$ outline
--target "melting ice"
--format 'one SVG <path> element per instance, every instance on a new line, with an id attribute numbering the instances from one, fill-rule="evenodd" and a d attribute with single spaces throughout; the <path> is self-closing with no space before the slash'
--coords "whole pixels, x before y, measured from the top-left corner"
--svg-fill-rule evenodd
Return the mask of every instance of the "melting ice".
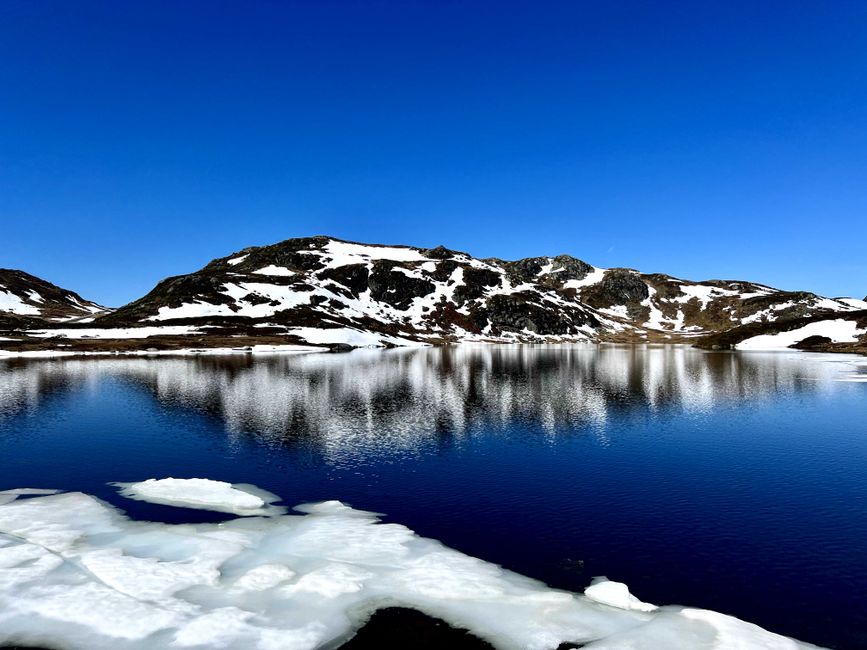
<path id="1" fill-rule="evenodd" d="M 582 595 L 560 591 L 418 536 L 402 525 L 380 523 L 377 516 L 334 501 L 299 506 L 291 516 L 270 505 L 267 492 L 203 479 L 163 479 L 122 486 L 123 494 L 150 501 L 266 516 L 244 516 L 219 524 L 173 525 L 132 520 L 115 508 L 87 494 L 28 489 L 0 492 L 0 645 L 18 643 L 75 650 L 188 648 L 217 649 L 305 650 L 338 644 L 352 635 L 378 607 L 409 606 L 469 630 L 503 650 L 556 648 L 561 642 L 586 643 L 589 648 L 635 649 L 756 648 L 785 650 L 811 647 L 720 613 L 679 607 L 655 607 L 637 600 L 623 584 L 599 580 Z"/>

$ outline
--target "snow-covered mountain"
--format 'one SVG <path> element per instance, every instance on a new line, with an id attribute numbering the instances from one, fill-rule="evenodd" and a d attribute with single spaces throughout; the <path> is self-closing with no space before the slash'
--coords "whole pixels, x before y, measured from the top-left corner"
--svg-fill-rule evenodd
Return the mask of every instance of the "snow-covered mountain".
<path id="1" fill-rule="evenodd" d="M 624 268 L 601 269 L 568 255 L 517 260 L 481 259 L 453 250 L 362 244 L 321 236 L 289 240 L 268 246 L 248 248 L 215 260 L 197 272 L 164 280 L 142 299 L 96 319 L 95 325 L 105 328 L 170 327 L 212 334 L 267 334 L 315 344 L 390 344 L 483 341 L 682 341 L 752 325 L 757 332 L 797 319 L 806 321 L 825 318 L 856 319 L 867 306 L 867 301 L 825 298 L 811 293 L 785 291 L 746 281 L 714 280 L 695 282 L 661 274 L 647 274 Z"/>
<path id="2" fill-rule="evenodd" d="M 106 312 L 106 308 L 84 299 L 78 294 L 19 270 L 0 269 L 0 320 L 9 323 L 33 323 L 37 324 L 41 321 L 59 322 L 64 321 L 70 322 L 88 318 L 92 319 L 95 315 Z"/>

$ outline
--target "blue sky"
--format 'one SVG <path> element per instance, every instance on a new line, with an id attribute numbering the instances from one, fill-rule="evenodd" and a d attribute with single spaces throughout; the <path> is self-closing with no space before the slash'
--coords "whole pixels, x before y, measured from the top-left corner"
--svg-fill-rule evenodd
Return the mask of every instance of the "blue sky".
<path id="1" fill-rule="evenodd" d="M 686 2 L 498 2 L 168 1 L 128 2 L 3 0 L 0 17 L 0 266 L 25 269 L 105 304 L 117 305 L 145 294 L 161 277 L 188 272 L 242 247 L 318 233 L 362 241 L 450 247 L 482 256 L 513 258 L 566 252 L 600 266 L 626 266 L 695 279 L 740 278 L 831 295 L 867 295 L 867 4 L 860 2 Z"/>

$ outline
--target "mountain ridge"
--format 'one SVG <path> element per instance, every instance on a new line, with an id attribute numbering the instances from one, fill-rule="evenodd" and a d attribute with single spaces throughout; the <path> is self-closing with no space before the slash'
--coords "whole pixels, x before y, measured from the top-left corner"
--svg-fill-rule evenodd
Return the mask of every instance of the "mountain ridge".
<path id="1" fill-rule="evenodd" d="M 787 323 L 842 320 L 855 322 L 855 341 L 829 341 L 861 344 L 859 312 L 867 309 L 867 300 L 827 298 L 805 291 L 785 291 L 747 280 L 686 280 L 662 273 L 645 273 L 629 268 L 600 268 L 567 254 L 507 260 L 494 257 L 480 258 L 441 246 L 433 248 L 360 243 L 319 235 L 248 247 L 214 260 L 194 272 L 162 279 L 148 294 L 115 310 L 96 313 L 88 326 L 96 330 L 154 330 L 153 336 L 195 336 L 197 342 L 242 338 L 245 345 L 260 340 L 339 346 L 439 344 L 466 342 L 675 342 L 724 346 L 737 345 L 736 337 L 719 335 L 746 327 L 745 332 L 786 331 Z M 85 325 L 72 322 L 63 335 L 71 339 Z M 42 338 L 58 335 L 58 325 L 50 324 Z"/>
<path id="2" fill-rule="evenodd" d="M 50 282 L 21 270 L 0 268 L 0 317 L 12 320 L 16 318 L 22 322 L 69 322 L 80 319 L 93 317 L 108 310 L 107 308 L 85 299 L 76 292 L 62 288 Z"/>

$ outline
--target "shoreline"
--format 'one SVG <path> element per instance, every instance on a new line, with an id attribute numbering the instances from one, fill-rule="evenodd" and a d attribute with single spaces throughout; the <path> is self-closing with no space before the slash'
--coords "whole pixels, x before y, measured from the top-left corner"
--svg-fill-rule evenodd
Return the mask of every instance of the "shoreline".
<path id="1" fill-rule="evenodd" d="M 654 347 L 679 346 L 705 352 L 777 353 L 790 352 L 867 356 L 867 347 L 857 343 L 833 343 L 808 348 L 792 346 L 786 347 L 748 348 L 706 346 L 683 341 L 612 341 L 582 342 L 544 341 L 475 341 L 434 343 L 412 346 L 378 345 L 354 346 L 343 344 L 320 344 L 276 342 L 261 343 L 244 341 L 233 345 L 212 345 L 200 340 L 197 345 L 175 341 L 157 341 L 145 339 L 99 340 L 73 340 L 62 347 L 26 342 L 17 349 L 0 348 L 0 360 L 117 357 L 174 357 L 291 354 L 340 353 L 362 350 L 415 349 L 469 345 L 546 346 L 568 346 L 579 345 L 599 347 L 605 346 L 632 347 L 650 346 Z M 146 346 L 131 344 L 132 341 L 147 342 Z"/>
<path id="2" fill-rule="evenodd" d="M 224 323 L 219 325 L 200 319 L 185 323 L 173 322 L 156 326 L 100 327 L 82 323 L 39 329 L 0 329 L 0 358 L 87 356 L 91 355 L 182 356 L 202 354 L 339 352 L 369 348 L 374 349 L 432 347 L 469 344 L 542 345 L 688 345 L 705 351 L 799 351 L 867 355 L 867 309 L 842 315 L 829 313 L 777 321 L 749 323 L 721 331 L 686 332 L 645 329 L 599 335 L 594 341 L 588 336 L 541 334 L 528 330 L 512 331 L 495 336 L 469 333 L 444 335 L 397 327 L 385 331 L 334 323 L 334 327 L 310 326 L 285 327 L 267 323 Z"/>

